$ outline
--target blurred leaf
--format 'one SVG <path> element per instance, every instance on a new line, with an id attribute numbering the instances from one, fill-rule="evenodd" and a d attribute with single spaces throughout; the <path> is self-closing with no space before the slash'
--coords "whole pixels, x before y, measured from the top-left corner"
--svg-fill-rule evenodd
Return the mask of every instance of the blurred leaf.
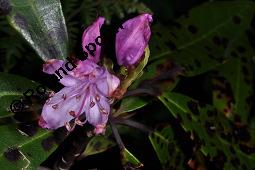
<path id="1" fill-rule="evenodd" d="M 0 161 L 0 165 L 1 169 L 35 169 L 55 150 L 57 146 L 55 142 L 51 132 L 41 129 L 37 129 L 37 127 L 32 127 L 29 130 L 28 136 L 26 132 L 21 131 L 18 126 L 14 125 L 10 125 L 6 126 L 0 126 L 0 131 L 1 135 L 0 139 L 1 143 L 0 148 L 1 154 Z"/>
<path id="2" fill-rule="evenodd" d="M 19 100 L 28 89 L 32 89 L 32 90 L 36 91 L 36 87 L 40 84 L 25 78 L 14 75 L 4 73 L 0 73 L 0 106 L 1 104 L 0 111 L 0 118 L 12 116 L 13 114 L 10 109 L 10 106 L 14 100 Z"/>
<path id="3" fill-rule="evenodd" d="M 86 156 L 97 154 L 105 151 L 110 148 L 114 146 L 115 144 L 112 140 L 108 139 L 104 136 L 96 136 L 92 138 L 87 145 L 85 150 L 83 154 Z"/>
<path id="4" fill-rule="evenodd" d="M 255 54 L 247 39 L 243 36 L 234 42 L 233 43 L 231 53 L 235 58 L 227 61 L 221 66 L 216 68 L 213 72 L 213 102 L 219 111 L 227 116 L 240 122 L 246 123 L 248 121 L 247 119 L 251 110 L 253 93 L 252 80 L 253 77 L 252 72 L 253 63 L 252 65 L 252 58 Z"/>
<path id="5" fill-rule="evenodd" d="M 114 114 L 115 118 L 116 117 L 124 113 L 131 112 L 141 108 L 147 105 L 148 103 L 149 105 L 149 101 L 141 98 L 142 97 L 131 96 L 129 97 L 124 98 L 121 102 L 121 104 L 119 108 Z"/>
<path id="6" fill-rule="evenodd" d="M 255 11 L 255 6 L 253 2 L 247 1 L 215 1 L 206 3 L 191 9 L 188 13 L 177 20 L 169 23 L 166 27 L 156 23 L 152 29 L 153 33 L 150 43 L 151 54 L 149 64 L 158 59 L 165 58 L 171 59 L 181 66 L 185 68 L 185 72 L 187 76 L 193 76 L 207 71 L 220 64 L 229 57 L 229 49 L 235 39 L 249 27 L 253 15 Z"/>
<path id="7" fill-rule="evenodd" d="M 11 9 L 8 14 L 8 18 L 10 23 L 28 42 L 35 50 L 41 58 L 45 61 L 52 58 L 61 59 L 65 59 L 67 56 L 68 40 L 65 22 L 63 15 L 60 1 L 58 0 L 53 1 L 49 0 L 22 0 L 24 1 L 16 0 L 5 0 L 8 1 Z"/>
<path id="8" fill-rule="evenodd" d="M 125 148 L 121 151 L 122 159 L 122 163 L 124 167 L 129 168 L 133 168 L 137 169 L 138 168 L 143 167 L 143 164 L 131 153 Z"/>
<path id="9" fill-rule="evenodd" d="M 144 4 L 139 1 L 135 0 L 124 0 L 120 1 L 110 0 L 102 1 L 84 0 L 82 4 L 81 11 L 81 18 L 83 22 L 86 26 L 87 25 L 91 24 L 96 18 L 97 17 L 96 13 L 100 13 L 98 14 L 106 18 L 106 23 L 108 24 L 110 23 L 113 16 L 118 16 L 116 17 L 122 18 L 126 15 L 124 14 L 140 13 L 151 12 L 151 10 Z"/>
<path id="10" fill-rule="evenodd" d="M 143 75 L 134 82 L 130 89 L 140 89 L 145 91 L 149 91 L 148 95 L 149 94 L 158 95 L 165 91 L 170 90 L 171 90 L 175 87 L 178 82 L 178 76 L 183 74 L 183 69 L 175 64 L 175 63 L 167 58 L 163 58 L 155 61 L 150 64 L 147 65 L 143 71 Z"/>
<path id="11" fill-rule="evenodd" d="M 198 146 L 204 155 L 209 157 L 217 169 L 239 169 L 242 165 L 242 168 L 250 169 L 255 168 L 254 162 L 255 160 L 255 135 L 254 130 L 252 130 L 246 125 L 242 125 L 238 123 L 229 121 L 223 114 L 218 113 L 216 109 L 208 105 L 204 105 L 200 104 L 196 101 L 186 96 L 180 94 L 174 93 L 164 93 L 163 95 L 159 96 L 159 98 L 172 114 L 176 118 L 179 120 L 183 129 L 191 134 L 191 138 L 196 142 Z"/>
<path id="12" fill-rule="evenodd" d="M 150 134 L 149 138 L 155 151 L 156 151 L 158 157 L 162 165 L 163 169 L 184 169 L 184 159 L 185 155 L 184 154 L 180 149 L 177 144 L 178 144 L 176 140 L 175 142 L 174 135 L 174 134 L 170 126 L 168 125 L 161 129 L 156 130 L 152 133 Z"/>

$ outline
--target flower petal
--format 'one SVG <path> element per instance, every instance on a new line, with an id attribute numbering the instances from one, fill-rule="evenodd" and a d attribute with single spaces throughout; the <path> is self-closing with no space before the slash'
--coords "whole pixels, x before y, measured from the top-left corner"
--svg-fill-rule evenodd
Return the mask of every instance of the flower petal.
<path id="1" fill-rule="evenodd" d="M 97 88 L 103 95 L 107 97 L 111 97 L 112 93 L 116 90 L 120 83 L 120 82 L 119 78 L 112 74 L 111 74 L 106 70 L 105 69 L 104 75 L 101 76 L 96 82 Z"/>
<path id="2" fill-rule="evenodd" d="M 96 68 L 100 68 L 97 64 L 90 60 L 86 60 L 84 61 L 79 61 L 79 62 L 75 70 L 72 71 L 72 73 L 69 73 L 72 75 L 81 79 L 82 79 L 82 76 L 88 75 L 92 73 Z"/>
<path id="3" fill-rule="evenodd" d="M 85 112 L 86 114 L 86 118 L 89 123 L 96 127 L 98 125 L 106 124 L 108 120 L 108 116 L 110 111 L 110 106 L 108 102 L 108 99 L 99 93 L 97 92 L 96 88 L 93 88 L 91 94 L 94 94 L 91 96 L 90 103 L 90 108 Z"/>
<path id="4" fill-rule="evenodd" d="M 80 82 L 80 80 L 76 78 L 71 75 L 66 75 L 66 76 L 61 79 L 60 78 L 60 83 L 67 87 L 76 85 L 76 84 Z"/>
<path id="5" fill-rule="evenodd" d="M 56 70 L 57 70 L 62 66 L 64 65 L 64 61 L 63 60 L 51 59 L 47 61 L 46 61 L 44 65 L 43 63 L 43 72 L 47 73 L 48 74 L 54 74 Z"/>
<path id="6" fill-rule="evenodd" d="M 99 17 L 95 22 L 84 31 L 82 38 L 82 47 L 84 51 L 88 52 L 88 58 L 92 60 L 96 63 L 100 60 L 101 46 L 97 45 L 95 42 L 96 38 L 99 36 L 100 36 L 100 31 L 101 27 L 103 24 L 105 20 L 105 18 L 101 17 Z M 96 48 L 97 49 L 92 48 L 92 45 L 89 45 L 89 43 L 94 43 Z M 90 54 L 90 52 L 94 53 L 94 56 Z M 90 49 L 90 51 L 89 50 L 87 49 Z M 94 52 L 92 52 L 93 51 L 94 49 Z"/>
<path id="7" fill-rule="evenodd" d="M 123 25 L 124 29 L 120 29 L 116 36 L 116 40 L 115 44 L 117 60 L 119 65 L 123 65 L 125 66 L 132 65 L 139 61 L 144 52 L 144 50 L 148 44 L 148 42 L 150 38 L 151 32 L 150 28 L 150 24 L 152 21 L 152 15 L 148 14 L 142 14 L 125 22 Z"/>
<path id="8" fill-rule="evenodd" d="M 72 119 L 79 116 L 82 112 L 83 113 L 86 108 L 84 107 L 86 98 L 85 92 L 87 87 L 87 84 L 83 83 L 78 86 L 66 87 L 61 90 L 57 93 L 51 98 L 48 99 L 43 107 L 42 112 L 41 118 L 39 124 L 44 126 L 42 128 L 55 129 L 65 125 L 65 123 L 70 121 Z"/>

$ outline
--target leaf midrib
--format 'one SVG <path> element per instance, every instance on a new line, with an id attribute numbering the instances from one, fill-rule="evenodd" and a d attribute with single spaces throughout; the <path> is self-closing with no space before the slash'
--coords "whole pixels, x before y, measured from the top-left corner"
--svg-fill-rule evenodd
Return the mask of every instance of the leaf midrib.
<path id="1" fill-rule="evenodd" d="M 189 43 L 182 45 L 178 47 L 177 46 L 177 50 L 181 50 L 193 45 L 194 44 L 197 42 L 201 41 L 205 39 L 215 32 L 220 28 L 224 26 L 228 23 L 231 22 L 232 18 L 234 15 L 235 14 L 231 15 L 232 16 L 226 19 L 226 20 L 209 31 L 203 34 L 197 38 L 192 41 L 189 42 Z M 173 51 L 170 50 L 166 51 L 160 54 L 155 56 L 152 61 L 155 60 L 161 59 L 162 58 L 166 55 L 169 55 L 173 53 L 176 53 L 176 51 Z M 248 4 L 246 7 L 236 13 L 239 14 L 242 16 L 241 13 L 246 10 L 243 10 L 249 8 Z"/>

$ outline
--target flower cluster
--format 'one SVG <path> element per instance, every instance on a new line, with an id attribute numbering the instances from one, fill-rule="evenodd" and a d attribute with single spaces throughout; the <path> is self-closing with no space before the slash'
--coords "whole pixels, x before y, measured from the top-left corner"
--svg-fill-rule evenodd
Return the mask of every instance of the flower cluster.
<path id="1" fill-rule="evenodd" d="M 120 81 L 118 77 L 108 72 L 107 68 L 97 65 L 100 60 L 101 47 L 99 46 L 93 56 L 89 54 L 87 59 L 83 61 L 78 61 L 77 67 L 71 71 L 63 78 L 60 81 L 65 87 L 61 90 L 53 95 L 48 99 L 43 107 L 41 117 L 38 124 L 43 128 L 54 129 L 64 126 L 66 126 L 68 130 L 73 130 L 69 122 L 73 119 L 75 119 L 75 124 L 82 125 L 87 122 L 91 123 L 95 128 L 94 133 L 97 134 L 103 133 L 110 113 L 110 100 L 113 96 L 114 91 L 119 87 Z M 148 43 L 151 34 L 150 25 L 152 21 L 152 16 L 149 14 L 143 14 L 127 21 L 123 25 L 124 29 L 121 29 L 116 35 L 116 43 L 115 45 L 117 61 L 119 65 L 127 66 L 136 64 L 141 58 Z M 99 17 L 95 22 L 84 31 L 82 38 L 82 48 L 85 50 L 87 44 L 100 35 L 100 30 L 105 20 L 103 17 Z M 51 59 L 44 64 L 43 69 L 44 72 L 50 74 L 54 74 L 55 70 L 65 64 L 64 60 Z M 86 120 L 82 121 L 78 118 L 85 113 Z"/>

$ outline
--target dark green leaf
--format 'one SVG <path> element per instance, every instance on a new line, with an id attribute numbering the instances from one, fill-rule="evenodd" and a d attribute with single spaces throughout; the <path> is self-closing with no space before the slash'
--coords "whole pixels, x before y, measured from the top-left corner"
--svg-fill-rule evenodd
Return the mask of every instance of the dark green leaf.
<path id="1" fill-rule="evenodd" d="M 229 57 L 226 55 L 234 40 L 249 27 L 253 15 L 255 11 L 255 6 L 253 2 L 247 1 L 213 1 L 201 5 L 190 10 L 189 13 L 179 18 L 178 20 L 174 21 L 167 27 L 157 24 L 152 28 L 153 32 L 153 35 L 150 41 L 151 54 L 149 63 L 153 63 L 156 59 L 165 58 L 172 59 L 178 64 L 185 68 L 186 75 L 191 76 L 199 74 L 207 71 L 222 63 L 222 62 Z"/>
<path id="2" fill-rule="evenodd" d="M 5 125 L 0 127 L 0 131 L 1 135 L 0 140 L 1 141 L 0 150 L 1 154 L 0 159 L 0 165 L 1 169 L 35 169 L 55 150 L 57 146 L 51 132 L 45 130 L 39 129 L 38 130 L 36 126 L 29 130 L 33 132 L 28 135 L 27 136 L 26 132 L 21 131 L 18 126 L 14 125 L 10 125 L 6 126 Z"/>
<path id="3" fill-rule="evenodd" d="M 10 106 L 14 100 L 20 100 L 25 92 L 29 89 L 36 90 L 36 88 L 39 84 L 28 79 L 18 76 L 9 74 L 1 73 L 0 74 L 0 106 L 1 104 L 0 111 L 0 118 L 11 116 L 13 115 L 13 114 L 10 109 Z"/>
<path id="4" fill-rule="evenodd" d="M 95 154 L 103 152 L 110 148 L 114 146 L 115 144 L 112 140 L 108 139 L 104 136 L 96 136 L 92 138 L 87 145 L 85 150 L 83 154 L 84 154 L 84 156 L 94 155 Z"/>
<path id="5" fill-rule="evenodd" d="M 53 1 L 49 0 L 22 0 L 24 1 L 16 0 L 9 0 L 10 6 L 10 11 L 8 17 L 10 23 L 28 42 L 35 50 L 42 59 L 46 60 L 54 58 L 59 59 L 65 59 L 67 56 L 68 39 L 67 34 L 65 22 L 63 15 L 60 1 L 58 0 Z"/>
<path id="6" fill-rule="evenodd" d="M 122 159 L 122 163 L 124 167 L 131 168 L 129 167 L 134 168 L 139 168 L 143 166 L 143 164 L 131 153 L 125 148 L 121 151 Z"/>
<path id="7" fill-rule="evenodd" d="M 254 162 L 255 160 L 255 132 L 245 125 L 241 125 L 237 123 L 229 121 L 223 114 L 218 113 L 216 109 L 208 105 L 201 105 L 196 101 L 186 96 L 180 94 L 174 93 L 164 93 L 163 95 L 159 96 L 159 98 L 169 110 L 174 117 L 178 118 L 184 130 L 191 133 L 191 137 L 194 141 L 199 143 L 200 149 L 205 156 L 209 156 L 211 160 L 215 160 L 214 164 L 217 164 L 218 169 L 237 169 L 241 165 L 246 167 L 246 169 L 250 169 L 255 168 Z M 239 163 L 238 165 L 232 162 L 236 159 Z M 222 159 L 216 159 L 220 157 Z"/>
<path id="8" fill-rule="evenodd" d="M 147 105 L 150 102 L 147 100 L 145 100 L 140 97 L 130 96 L 131 97 L 124 98 L 121 102 L 121 104 L 119 108 L 115 114 L 114 112 L 114 116 L 116 116 L 116 117 L 124 113 L 131 112 L 141 108 Z"/>
<path id="9" fill-rule="evenodd" d="M 157 130 L 156 130 L 151 134 L 150 134 L 149 138 L 155 151 L 156 151 L 158 157 L 164 169 L 184 169 L 184 155 L 178 146 L 177 143 L 174 138 L 174 134 L 170 126 L 169 125 L 161 129 Z"/>
<path id="10" fill-rule="evenodd" d="M 251 109 L 252 103 L 252 96 L 253 92 L 252 81 L 252 58 L 255 54 L 248 41 L 244 36 L 240 36 L 242 37 L 233 42 L 230 52 L 230 56 L 231 54 L 235 57 L 229 60 L 221 66 L 216 68 L 213 72 L 213 86 L 214 84 L 213 99 L 214 105 L 218 108 L 220 112 L 224 113 L 226 116 L 236 120 L 240 122 L 246 123 Z"/>

